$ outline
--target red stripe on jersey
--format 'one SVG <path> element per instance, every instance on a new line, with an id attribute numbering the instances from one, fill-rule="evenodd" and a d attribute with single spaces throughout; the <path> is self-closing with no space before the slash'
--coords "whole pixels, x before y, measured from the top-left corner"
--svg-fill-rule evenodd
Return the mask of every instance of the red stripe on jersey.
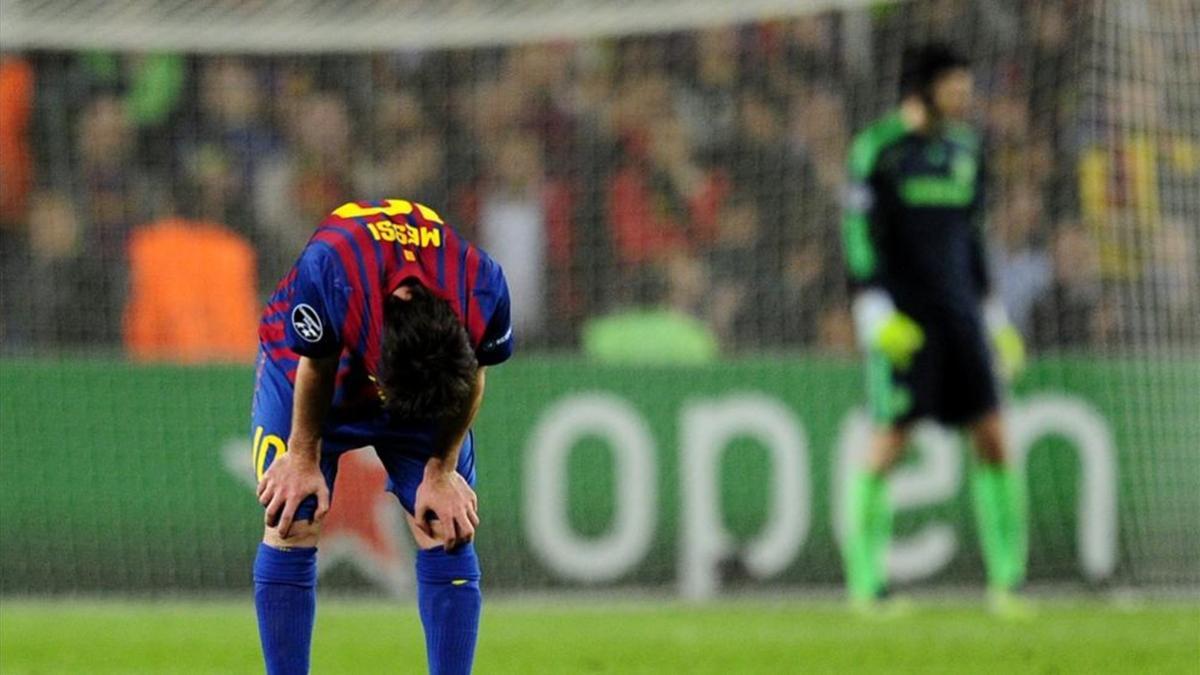
<path id="1" fill-rule="evenodd" d="M 267 316 L 286 310 L 289 306 L 287 299 L 282 299 L 268 304 L 264 313 Z"/>
<path id="2" fill-rule="evenodd" d="M 406 248 L 396 245 L 393 254 L 397 256 L 396 265 L 396 270 L 403 270 L 404 276 L 417 276 L 424 285 L 438 294 L 444 292 L 437 280 L 438 267 L 437 260 L 437 249 L 432 250 L 415 245 Z M 416 202 L 412 202 L 412 211 L 404 216 L 404 223 L 419 230 L 424 227 L 439 228 L 437 224 L 431 223 L 424 218 L 417 206 Z M 405 257 L 406 250 L 416 260 Z"/>
<path id="3" fill-rule="evenodd" d="M 285 330 L 281 320 L 271 322 L 263 322 L 260 326 L 259 334 L 260 338 L 267 342 L 280 342 L 286 339 Z"/>
<path id="4" fill-rule="evenodd" d="M 465 294 L 467 298 L 467 304 L 465 316 L 465 322 L 473 347 L 479 348 L 486 326 L 483 316 L 474 292 L 482 263 L 476 248 L 468 244 L 466 258 L 467 273 Z"/>
<path id="5" fill-rule="evenodd" d="M 349 376 L 352 370 L 352 364 L 344 364 L 339 367 L 335 377 L 335 389 L 344 389 L 344 382 Z"/>
<path id="6" fill-rule="evenodd" d="M 270 347 L 266 350 L 272 361 L 277 363 L 281 359 L 292 359 L 297 358 L 298 355 L 286 346 L 281 346 L 277 347 Z"/>
<path id="7" fill-rule="evenodd" d="M 381 332 L 384 300 L 389 289 L 383 288 L 386 282 L 383 263 L 377 254 L 373 237 L 365 226 L 360 225 L 351 229 L 351 233 L 362 252 L 368 283 L 372 284 L 372 288 L 363 290 L 366 302 L 364 320 L 368 321 L 366 344 L 362 346 L 362 356 L 368 372 L 376 373 L 381 355 Z M 381 246 L 384 250 L 389 246 Z"/>
<path id="8" fill-rule="evenodd" d="M 441 257 L 443 266 L 436 272 L 444 281 L 442 291 L 445 297 L 452 305 L 460 320 L 464 320 L 466 309 L 462 301 L 462 293 L 459 288 L 460 264 L 460 247 L 463 243 L 453 231 L 448 228 L 442 229 L 444 253 Z"/>
<path id="9" fill-rule="evenodd" d="M 273 292 L 269 301 L 262 314 L 264 320 L 276 313 L 287 309 L 288 303 L 285 297 L 275 300 L 276 297 L 282 296 L 284 291 L 292 284 L 297 273 L 294 266 L 276 286 Z"/>

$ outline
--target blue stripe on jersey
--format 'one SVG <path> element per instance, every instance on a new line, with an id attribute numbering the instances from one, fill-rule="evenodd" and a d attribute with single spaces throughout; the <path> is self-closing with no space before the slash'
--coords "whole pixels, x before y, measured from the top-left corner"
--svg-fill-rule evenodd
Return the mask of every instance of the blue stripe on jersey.
<path id="1" fill-rule="evenodd" d="M 383 271 L 386 266 L 384 254 L 382 245 L 379 240 L 372 237 L 372 243 L 375 253 L 376 260 L 378 264 L 378 271 L 381 283 L 384 279 Z M 386 298 L 380 298 L 381 307 Z M 393 289 L 384 289 L 385 293 Z"/>
<path id="2" fill-rule="evenodd" d="M 296 280 L 292 279 L 290 284 L 282 285 L 276 289 L 266 304 L 271 305 L 282 302 L 287 302 L 290 307 L 291 301 L 289 291 Z M 291 308 L 285 308 L 275 313 L 261 318 L 262 323 L 271 324 L 288 320 Z M 336 257 L 337 253 L 335 249 L 325 241 L 310 241 L 306 246 L 321 247 Z M 318 233 L 327 230 L 336 230 L 336 228 L 320 227 L 314 233 L 313 237 Z"/>
<path id="3" fill-rule="evenodd" d="M 437 247 L 437 281 L 439 289 L 445 289 L 445 239 L 451 235 L 447 232 L 443 230 L 443 246 Z"/>
<path id="4" fill-rule="evenodd" d="M 459 286 L 464 323 L 468 325 L 467 320 L 470 310 L 470 300 L 473 289 L 467 288 L 467 260 L 470 244 L 464 240 L 460 238 L 459 243 L 459 278 Z M 478 275 L 476 275 L 476 280 L 478 283 Z"/>
<path id="5" fill-rule="evenodd" d="M 367 338 L 370 326 L 370 299 L 375 290 L 375 286 L 371 282 L 368 270 L 366 268 L 363 255 L 352 233 L 342 228 L 329 228 L 347 241 L 357 261 L 364 298 L 363 309 L 364 314 L 361 318 L 360 334 L 353 350 L 362 353 L 366 350 Z"/>
<path id="6" fill-rule="evenodd" d="M 331 254 L 341 263 L 340 256 L 332 244 L 325 241 L 310 241 L 308 245 L 310 247 L 321 247 Z M 323 227 L 317 230 L 318 233 L 324 231 L 341 232 L 338 228 Z M 345 270 L 343 264 L 343 273 Z"/>

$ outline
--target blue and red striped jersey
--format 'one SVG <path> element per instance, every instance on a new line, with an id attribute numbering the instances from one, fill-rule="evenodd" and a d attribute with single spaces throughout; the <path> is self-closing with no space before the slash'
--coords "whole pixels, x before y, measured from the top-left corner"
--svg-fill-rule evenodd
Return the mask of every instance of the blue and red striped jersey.
<path id="1" fill-rule="evenodd" d="M 262 316 L 259 333 L 263 354 L 294 382 L 300 356 L 323 357 L 341 354 L 334 407 L 377 406 L 381 398 L 375 382 L 380 363 L 384 301 L 403 280 L 415 278 L 452 306 L 467 331 L 480 365 L 495 365 L 508 359 L 513 349 L 509 294 L 502 268 L 483 251 L 465 240 L 430 207 L 406 200 L 392 199 L 369 202 L 350 202 L 336 209 L 320 224 L 289 273 L 279 282 Z"/>

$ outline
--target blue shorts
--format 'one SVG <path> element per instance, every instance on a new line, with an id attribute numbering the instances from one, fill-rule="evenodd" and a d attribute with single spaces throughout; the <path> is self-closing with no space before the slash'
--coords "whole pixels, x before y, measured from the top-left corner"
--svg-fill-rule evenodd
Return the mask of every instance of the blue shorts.
<path id="1" fill-rule="evenodd" d="M 395 494 L 408 514 L 414 513 L 415 493 L 423 478 L 425 464 L 433 453 L 434 428 L 431 424 L 391 425 L 385 413 L 364 417 L 341 414 L 334 408 L 323 428 L 320 466 L 332 498 L 339 460 L 345 452 L 368 446 L 374 448 L 388 475 L 387 490 Z M 293 386 L 280 368 L 260 353 L 258 363 L 252 410 L 251 430 L 253 459 L 256 475 L 260 480 L 273 461 L 287 451 L 286 442 L 290 435 L 293 406 Z M 469 432 L 460 451 L 457 470 L 471 486 L 475 485 L 474 433 Z M 312 520 L 317 504 L 315 495 L 303 500 L 296 513 L 295 520 Z"/>

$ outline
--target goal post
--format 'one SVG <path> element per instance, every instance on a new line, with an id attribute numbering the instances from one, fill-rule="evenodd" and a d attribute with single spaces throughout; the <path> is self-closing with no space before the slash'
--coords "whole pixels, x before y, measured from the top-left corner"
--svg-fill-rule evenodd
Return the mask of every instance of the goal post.
<path id="1" fill-rule="evenodd" d="M 486 47 L 545 41 L 594 39 L 685 31 L 884 4 L 874 0 L 750 0 L 732 3 L 721 0 L 592 0 L 583 3 L 566 0 L 493 0 L 486 2 L 415 2 L 403 0 L 325 1 L 270 0 L 240 3 L 207 0 L 185 3 L 159 2 L 114 2 L 2 0 L 0 10 L 6 18 L 0 30 L 0 40 L 11 48 L 106 49 L 129 51 L 175 51 L 201 53 L 332 53 Z"/>

